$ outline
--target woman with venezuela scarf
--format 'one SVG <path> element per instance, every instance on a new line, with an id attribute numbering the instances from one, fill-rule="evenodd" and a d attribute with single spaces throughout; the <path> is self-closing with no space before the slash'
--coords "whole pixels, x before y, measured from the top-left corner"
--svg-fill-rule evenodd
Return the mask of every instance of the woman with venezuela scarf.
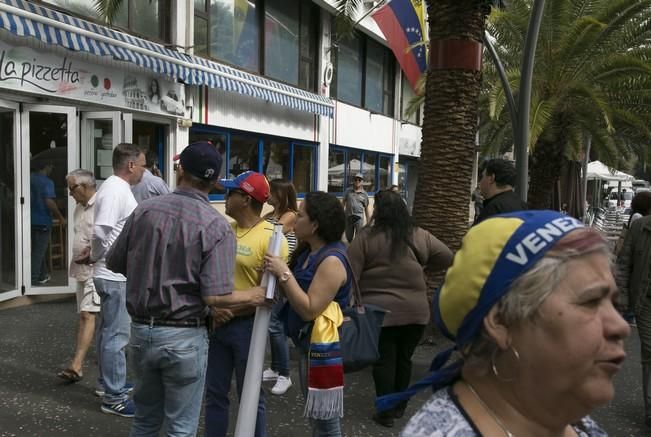
<path id="1" fill-rule="evenodd" d="M 341 309 L 349 305 L 352 273 L 346 255 L 346 249 L 341 240 L 345 227 L 345 215 L 342 205 L 335 196 L 324 192 L 311 192 L 306 195 L 298 212 L 294 231 L 300 244 L 292 255 L 289 268 L 281 258 L 267 255 L 265 259 L 266 269 L 276 277 L 288 301 L 280 316 L 286 325 L 288 335 L 301 350 L 299 369 L 301 382 L 306 399 L 305 416 L 311 419 L 314 436 L 341 437 L 340 419 L 343 415 L 343 364 L 339 348 L 339 339 L 337 329 L 343 321 Z M 314 321 L 309 339 L 302 339 L 301 334 L 306 323 Z"/>

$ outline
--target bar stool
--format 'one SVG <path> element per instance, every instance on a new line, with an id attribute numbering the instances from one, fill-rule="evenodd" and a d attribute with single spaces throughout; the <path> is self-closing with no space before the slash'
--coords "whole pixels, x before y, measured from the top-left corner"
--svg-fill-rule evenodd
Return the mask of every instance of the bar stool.
<path id="1" fill-rule="evenodd" d="M 66 231 L 65 226 L 57 219 L 53 219 L 52 230 L 50 237 L 48 251 L 49 268 L 51 273 L 55 266 L 59 269 L 66 270 Z"/>

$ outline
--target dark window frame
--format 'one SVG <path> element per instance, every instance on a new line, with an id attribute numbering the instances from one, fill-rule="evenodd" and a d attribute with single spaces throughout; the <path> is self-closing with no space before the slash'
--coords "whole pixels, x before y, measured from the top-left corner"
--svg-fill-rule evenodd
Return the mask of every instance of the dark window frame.
<path id="1" fill-rule="evenodd" d="M 261 134 L 238 130 L 218 127 L 200 124 L 194 124 L 190 130 L 201 134 L 223 135 L 225 138 L 225 167 L 228 171 L 230 167 L 231 151 L 231 139 L 233 135 L 246 136 L 252 138 L 257 139 L 257 150 L 258 156 L 257 163 L 257 167 L 254 171 L 261 172 L 263 167 L 264 159 L 263 153 L 265 140 L 282 141 L 289 143 L 289 181 L 293 183 L 294 169 L 293 171 L 294 155 L 295 146 L 303 147 L 311 149 L 315 171 L 311 178 L 310 182 L 313 189 L 316 189 L 318 178 L 318 143 L 312 143 L 308 141 L 294 139 L 273 135 Z M 225 201 L 225 194 L 209 194 L 209 201 Z M 296 196 L 300 199 L 304 198 L 306 192 L 298 192 Z M 220 179 L 224 178 L 228 175 L 220 175 Z"/>
<path id="2" fill-rule="evenodd" d="M 333 50 L 333 55 L 334 75 L 332 83 L 332 97 L 337 100 L 355 107 L 366 110 L 372 113 L 378 114 L 393 118 L 396 118 L 395 98 L 396 94 L 396 81 L 395 79 L 397 62 L 391 50 L 383 44 L 360 32 L 354 31 L 354 38 L 361 39 L 360 50 L 360 56 L 362 68 L 362 77 L 360 89 L 360 99 L 361 105 L 349 102 L 338 97 L 337 93 L 338 65 L 338 50 Z M 367 66 L 368 48 L 369 42 L 377 45 L 383 49 L 384 53 L 382 86 L 382 93 L 383 99 L 386 97 L 389 103 L 387 112 L 380 112 L 368 108 L 366 104 L 366 88 Z M 391 86 L 390 92 L 383 86 L 388 75 Z"/>
<path id="3" fill-rule="evenodd" d="M 319 44 L 321 29 L 319 17 L 320 15 L 320 9 L 310 0 L 299 0 L 299 31 L 297 61 L 298 75 L 298 83 L 294 84 L 275 78 L 266 76 L 265 71 L 265 29 L 266 7 L 265 0 L 253 0 L 258 11 L 259 11 L 256 22 L 258 27 L 258 45 L 259 49 L 258 54 L 258 70 L 250 70 L 228 62 L 213 55 L 210 51 L 210 34 L 208 34 L 207 47 L 207 54 L 194 54 L 232 67 L 240 70 L 249 72 L 253 74 L 267 77 L 271 80 L 311 92 L 318 92 L 318 82 Z M 310 36 L 312 45 L 314 49 L 314 56 L 311 58 L 302 56 L 301 49 L 301 28 L 304 26 L 302 13 L 304 8 L 310 8 L 311 11 L 309 28 L 311 29 Z M 302 79 L 300 73 L 300 68 L 301 62 L 306 60 L 310 61 L 311 69 L 311 81 L 313 85 L 311 88 L 303 88 L 300 86 Z M 210 2 L 205 2 L 205 9 L 201 11 L 194 9 L 193 20 L 198 17 L 206 21 L 208 32 L 210 32 L 211 25 L 210 10 Z"/>
<path id="4" fill-rule="evenodd" d="M 330 192 L 339 197 L 343 196 L 344 192 L 350 185 L 348 177 L 348 171 L 347 167 L 350 153 L 360 153 L 360 168 L 356 171 L 352 170 L 349 172 L 353 175 L 358 172 L 364 173 L 362 170 L 366 153 L 373 154 L 377 154 L 375 161 L 375 169 L 374 173 L 375 181 L 375 185 L 371 191 L 367 190 L 367 194 L 372 197 L 378 190 L 388 188 L 386 187 L 379 187 L 380 169 L 379 165 L 381 158 L 388 158 L 390 163 L 388 179 L 388 187 L 393 183 L 393 168 L 395 161 L 395 156 L 388 153 L 358 148 L 354 148 L 330 144 L 328 152 L 339 152 L 344 154 L 344 164 L 343 187 L 343 191 L 339 192 Z"/>
<path id="5" fill-rule="evenodd" d="M 175 0 L 159 0 L 165 4 L 161 4 L 161 20 L 159 28 L 159 33 L 157 37 L 152 39 L 152 35 L 146 35 L 139 33 L 133 28 L 134 2 L 139 0 L 126 0 L 128 9 L 127 18 L 127 28 L 115 24 L 111 25 L 97 18 L 76 13 L 61 6 L 51 3 L 46 0 L 36 0 L 36 2 L 48 8 L 103 26 L 107 27 L 147 40 L 165 45 L 171 43 L 172 15 L 172 7 Z"/>

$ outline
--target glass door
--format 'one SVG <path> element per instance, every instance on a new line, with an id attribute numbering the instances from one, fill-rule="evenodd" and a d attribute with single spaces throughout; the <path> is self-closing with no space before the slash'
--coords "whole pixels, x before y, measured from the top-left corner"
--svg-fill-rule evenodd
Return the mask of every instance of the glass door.
<path id="1" fill-rule="evenodd" d="M 70 224 L 75 203 L 67 193 L 66 174 L 78 166 L 77 147 L 77 120 L 75 107 L 44 105 L 24 105 L 21 116 L 22 162 L 22 182 L 24 202 L 22 219 L 24 224 L 23 241 L 24 264 L 23 273 L 27 294 L 43 294 L 73 292 L 68 275 L 68 267 L 71 254 L 72 238 L 72 224 Z"/>
<path id="2" fill-rule="evenodd" d="M 113 173 L 112 166 L 112 151 L 120 142 L 132 142 L 132 115 L 114 111 L 105 112 L 86 112 L 82 114 L 81 151 L 81 161 L 83 167 L 93 172 L 99 185 Z"/>
<path id="3" fill-rule="evenodd" d="M 20 296 L 22 283 L 21 274 L 22 269 L 21 242 L 22 225 L 20 203 L 20 155 L 19 140 L 20 136 L 19 107 L 17 103 L 0 100 L 0 301 Z"/>

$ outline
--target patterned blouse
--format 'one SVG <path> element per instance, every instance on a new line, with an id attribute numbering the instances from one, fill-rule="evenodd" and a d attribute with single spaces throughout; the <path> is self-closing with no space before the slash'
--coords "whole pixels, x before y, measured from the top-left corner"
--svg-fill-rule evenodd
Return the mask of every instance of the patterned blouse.
<path id="1" fill-rule="evenodd" d="M 452 391 L 452 385 L 436 392 L 410 420 L 400 435 L 402 437 L 476 437 L 482 435 L 458 401 L 457 397 Z M 578 423 L 571 425 L 579 437 L 606 437 L 607 433 L 603 430 L 590 418 L 586 416 Z"/>

